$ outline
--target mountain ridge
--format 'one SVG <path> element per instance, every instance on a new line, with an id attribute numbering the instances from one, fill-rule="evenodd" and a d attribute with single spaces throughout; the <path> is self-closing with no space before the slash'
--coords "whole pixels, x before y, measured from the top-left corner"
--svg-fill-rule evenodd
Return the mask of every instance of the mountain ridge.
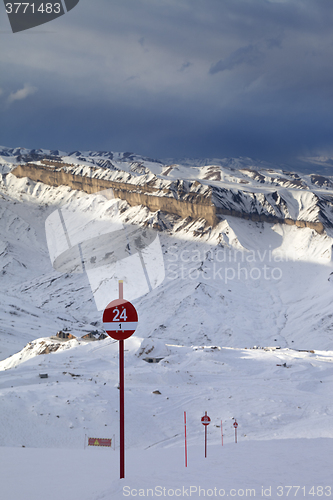
<path id="1" fill-rule="evenodd" d="M 189 174 L 187 179 L 175 178 L 180 167 L 172 165 L 163 167 L 159 174 L 142 162 L 127 162 L 112 164 L 94 166 L 83 164 L 81 156 L 78 164 L 68 163 L 69 157 L 62 159 L 58 157 L 51 161 L 49 156 L 41 161 L 15 165 L 10 171 L 19 178 L 27 177 L 36 182 L 40 181 L 53 186 L 64 185 L 90 193 L 101 191 L 110 188 L 114 189 L 116 196 L 127 201 L 132 206 L 145 205 L 152 211 L 158 210 L 183 217 L 204 218 L 210 226 L 215 226 L 225 214 L 261 222 L 294 224 L 300 227 L 309 227 L 320 233 L 326 228 L 333 228 L 333 185 L 328 178 L 325 182 L 319 175 L 315 179 L 316 185 L 310 187 L 306 179 L 289 175 L 289 179 L 278 177 L 274 171 L 270 170 L 266 177 L 254 170 L 241 169 L 234 180 L 225 170 L 215 166 L 201 168 L 201 174 L 195 179 L 189 166 Z M 174 175 L 170 179 L 170 174 L 174 170 Z M 303 209 L 304 204 L 308 209 Z"/>

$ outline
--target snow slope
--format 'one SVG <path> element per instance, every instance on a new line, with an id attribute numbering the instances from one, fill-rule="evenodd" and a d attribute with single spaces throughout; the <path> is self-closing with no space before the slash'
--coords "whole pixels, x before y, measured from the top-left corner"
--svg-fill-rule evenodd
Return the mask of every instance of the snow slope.
<path id="1" fill-rule="evenodd" d="M 152 214 L 145 207 L 130 207 L 122 201 L 120 221 L 149 227 L 158 219 L 164 229 L 159 233 L 165 268 L 165 279 L 160 286 L 133 301 L 140 315 L 137 332 L 125 344 L 126 431 L 127 465 L 125 481 L 118 480 L 118 346 L 114 340 L 86 341 L 80 337 L 93 330 L 104 331 L 86 274 L 61 274 L 51 267 L 45 236 L 45 220 L 55 210 L 69 203 L 91 217 L 108 219 L 108 207 L 98 195 L 87 195 L 64 187 L 56 188 L 13 177 L 6 168 L 0 180 L 0 251 L 1 294 L 0 307 L 0 457 L 3 476 L 2 489 L 5 499 L 116 499 L 135 496 L 159 496 L 155 487 L 166 487 L 164 496 L 189 496 L 182 490 L 192 486 L 191 496 L 199 499 L 199 487 L 206 489 L 206 497 L 225 490 L 225 496 L 244 497 L 247 488 L 254 489 L 257 497 L 333 498 L 331 475 L 332 452 L 333 326 L 331 307 L 333 297 L 332 238 L 329 231 L 321 235 L 308 228 L 252 222 L 227 216 L 217 227 L 207 230 L 201 221 L 189 221 L 159 213 Z M 83 449 L 85 436 L 115 438 L 116 449 Z M 202 416 L 206 410 L 212 420 L 208 433 L 208 458 L 204 458 Z M 67 342 L 52 338 L 57 331 L 66 328 L 78 338 Z M 188 467 L 184 467 L 184 411 L 187 411 Z M 146 363 L 146 356 L 163 357 L 160 363 Z M 238 444 L 234 445 L 234 418 L 238 423 Z M 306 211 L 310 202 L 302 196 L 302 210 Z M 304 488 L 288 493 L 287 484 Z M 223 424 L 224 443 L 221 447 L 221 419 Z M 48 373 L 48 379 L 39 378 L 40 373 Z"/>
<path id="2" fill-rule="evenodd" d="M 148 364 L 141 359 L 140 338 L 136 336 L 126 341 L 125 371 L 126 431 L 126 478 L 120 482 L 118 475 L 118 402 L 117 343 L 111 340 L 86 343 L 72 341 L 54 353 L 6 360 L 1 363 L 1 396 L 2 416 L 0 430 L 5 481 L 2 485 L 8 499 L 22 500 L 29 491 L 29 498 L 84 498 L 88 499 L 123 498 L 124 491 L 140 489 L 148 496 L 147 489 L 156 489 L 156 497 L 160 486 L 172 490 L 192 487 L 192 496 L 199 499 L 198 488 L 224 490 L 239 499 L 243 494 L 241 490 L 252 489 L 260 496 L 261 487 L 272 488 L 274 499 L 279 486 L 289 485 L 302 486 L 302 498 L 311 498 L 311 487 L 330 487 L 332 450 L 332 404 L 328 396 L 332 392 L 333 374 L 333 351 L 299 352 L 286 349 L 278 350 L 188 347 L 168 346 L 168 355 L 158 364 Z M 115 437 L 116 449 L 83 449 L 85 435 L 92 437 Z M 206 410 L 212 421 L 208 429 L 208 459 L 204 458 L 203 428 L 199 420 Z M 184 442 L 183 411 L 187 411 L 188 467 L 184 467 Z M 13 482 L 13 464 L 19 464 L 21 483 Z M 233 418 L 238 420 L 238 444 L 234 444 Z M 48 379 L 38 379 L 41 372 L 50 374 Z M 221 446 L 221 419 L 225 446 Z M 231 489 L 241 492 L 237 497 Z"/>

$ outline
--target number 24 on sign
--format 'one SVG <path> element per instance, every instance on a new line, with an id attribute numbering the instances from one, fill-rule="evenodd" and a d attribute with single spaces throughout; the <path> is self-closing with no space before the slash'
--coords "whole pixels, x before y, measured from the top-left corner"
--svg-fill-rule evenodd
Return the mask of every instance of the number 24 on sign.
<path id="1" fill-rule="evenodd" d="M 121 313 L 118 308 L 116 308 L 111 312 L 115 313 L 114 318 L 113 316 L 113 321 L 117 322 L 121 320 L 126 321 L 127 319 L 126 309 L 125 307 Z"/>

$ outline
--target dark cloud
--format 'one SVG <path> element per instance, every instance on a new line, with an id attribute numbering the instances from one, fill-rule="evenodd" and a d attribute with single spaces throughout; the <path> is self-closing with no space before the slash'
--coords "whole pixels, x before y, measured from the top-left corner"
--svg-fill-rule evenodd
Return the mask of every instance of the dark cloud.
<path id="1" fill-rule="evenodd" d="M 265 40 L 266 45 L 268 49 L 279 48 L 283 47 L 282 46 L 282 42 L 281 39 L 276 38 L 273 38 Z"/>
<path id="2" fill-rule="evenodd" d="M 36 36 L 9 33 L 7 16 L 0 16 L 0 75 L 0 144 L 33 147 L 130 150 L 155 157 L 196 156 L 206 157 L 232 155 L 281 158 L 331 148 L 331 117 L 333 110 L 333 46 L 332 41 L 333 3 L 325 0 L 308 1 L 302 0 L 276 1 L 258 0 L 131 0 L 83 0 L 68 14 L 44 27 L 35 29 Z"/>
<path id="3" fill-rule="evenodd" d="M 252 65 L 258 63 L 262 55 L 256 46 L 251 44 L 245 47 L 242 47 L 233 52 L 226 58 L 219 61 L 210 68 L 209 73 L 212 74 L 227 70 L 232 70 L 236 66 L 246 63 Z"/>
<path id="4" fill-rule="evenodd" d="M 191 63 L 190 62 L 187 62 L 183 63 L 180 69 L 180 71 L 184 71 L 191 66 Z"/>

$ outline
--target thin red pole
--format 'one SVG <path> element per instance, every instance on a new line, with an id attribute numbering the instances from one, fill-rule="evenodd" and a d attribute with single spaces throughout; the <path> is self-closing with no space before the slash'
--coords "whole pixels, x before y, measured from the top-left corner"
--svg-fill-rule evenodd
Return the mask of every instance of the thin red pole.
<path id="1" fill-rule="evenodd" d="M 184 410 L 184 419 L 185 435 L 185 467 L 187 467 L 187 441 L 186 424 L 186 413 Z"/>
<path id="2" fill-rule="evenodd" d="M 205 459 L 207 456 L 207 425 L 204 425 L 205 429 Z M 207 415 L 207 411 L 205 411 L 205 418 Z"/>
<path id="3" fill-rule="evenodd" d="M 125 478 L 125 432 L 124 409 L 124 340 L 119 340 L 119 381 L 120 397 L 119 401 L 120 411 L 120 479 Z M 123 299 L 123 281 L 119 281 L 119 299 Z"/>
<path id="4" fill-rule="evenodd" d="M 119 340 L 119 378 L 120 400 L 120 479 L 125 478 L 125 436 L 124 413 L 124 340 Z"/>
<path id="5" fill-rule="evenodd" d="M 222 445 L 223 447 L 223 433 L 222 420 L 221 421 L 221 433 Z"/>

